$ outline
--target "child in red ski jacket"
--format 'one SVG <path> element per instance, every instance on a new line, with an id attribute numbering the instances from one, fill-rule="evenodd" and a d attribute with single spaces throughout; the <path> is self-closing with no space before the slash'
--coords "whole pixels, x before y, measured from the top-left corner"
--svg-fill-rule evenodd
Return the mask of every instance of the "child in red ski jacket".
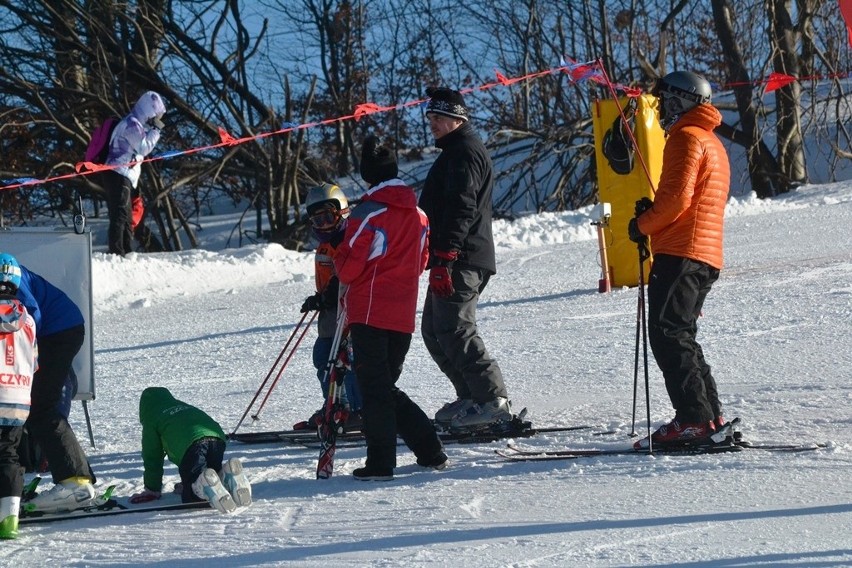
<path id="1" fill-rule="evenodd" d="M 414 329 L 420 277 L 428 259 L 428 222 L 425 214 L 418 208 L 414 191 L 397 177 L 398 169 L 394 155 L 386 148 L 377 146 L 377 139 L 371 137 L 364 141 L 361 164 L 361 176 L 370 186 L 358 207 L 350 215 L 342 243 L 335 253 L 334 264 L 341 283 L 348 286 L 344 301 L 354 356 L 354 368 L 363 399 L 362 415 L 367 446 L 366 467 L 356 469 L 352 474 L 358 480 L 391 480 L 396 462 L 396 439 L 398 434 L 415 454 L 419 465 L 442 470 L 448 461 L 441 442 L 430 419 L 397 385 Z"/>

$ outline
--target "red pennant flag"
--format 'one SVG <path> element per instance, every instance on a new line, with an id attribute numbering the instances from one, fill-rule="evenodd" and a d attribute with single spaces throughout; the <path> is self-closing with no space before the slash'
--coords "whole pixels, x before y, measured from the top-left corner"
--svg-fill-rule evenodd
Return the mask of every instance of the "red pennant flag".
<path id="1" fill-rule="evenodd" d="M 78 174 L 85 170 L 96 172 L 101 171 L 114 169 L 114 166 L 108 166 L 91 162 L 83 161 L 85 162 L 79 162 L 75 164 L 75 170 Z"/>
<path id="2" fill-rule="evenodd" d="M 841 14 L 846 24 L 850 45 L 852 47 L 852 0 L 839 0 L 839 6 Z"/>
<path id="3" fill-rule="evenodd" d="M 523 79 L 523 77 L 519 78 L 511 78 L 513 79 L 508 78 L 498 70 L 495 69 L 496 78 L 500 84 L 504 86 L 508 86 L 514 83 L 518 82 Z"/>
<path id="4" fill-rule="evenodd" d="M 378 105 L 374 103 L 363 103 L 356 105 L 353 115 L 354 119 L 358 121 L 364 116 L 375 113 L 390 110 L 395 107 L 383 107 Z"/>
<path id="5" fill-rule="evenodd" d="M 567 68 L 565 69 L 573 82 L 579 82 L 585 80 L 590 80 L 599 84 L 606 84 L 606 80 L 598 68 L 598 63 L 594 62 L 578 63 L 567 57 Z"/>
<path id="6" fill-rule="evenodd" d="M 784 74 L 772 72 L 766 82 L 766 93 L 768 93 L 783 87 L 797 80 L 795 79 L 797 78 Z"/>
<path id="7" fill-rule="evenodd" d="M 218 127 L 218 131 L 221 139 L 221 143 L 229 145 L 235 144 L 238 141 L 224 129 L 222 127 Z"/>
<path id="8" fill-rule="evenodd" d="M 577 82 L 584 80 L 588 78 L 594 74 L 594 68 L 589 65 L 581 64 L 575 64 L 577 65 L 570 66 L 567 71 L 571 77 L 572 81 Z"/>

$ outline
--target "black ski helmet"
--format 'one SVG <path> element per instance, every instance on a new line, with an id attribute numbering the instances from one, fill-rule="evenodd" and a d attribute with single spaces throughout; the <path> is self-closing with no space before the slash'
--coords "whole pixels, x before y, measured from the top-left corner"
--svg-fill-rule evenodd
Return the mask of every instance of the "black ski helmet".
<path id="1" fill-rule="evenodd" d="M 674 125 L 683 113 L 701 104 L 710 102 L 712 94 L 709 82 L 699 75 L 688 71 L 676 71 L 666 75 L 657 81 L 651 94 L 659 98 L 659 122 L 663 129 L 667 131 Z"/>

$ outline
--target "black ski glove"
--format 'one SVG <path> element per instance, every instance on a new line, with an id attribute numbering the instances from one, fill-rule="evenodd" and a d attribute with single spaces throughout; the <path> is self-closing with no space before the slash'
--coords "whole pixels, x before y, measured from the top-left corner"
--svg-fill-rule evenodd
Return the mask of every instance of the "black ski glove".
<path id="1" fill-rule="evenodd" d="M 338 299 L 339 287 L 339 281 L 336 277 L 332 277 L 327 284 L 324 290 L 306 298 L 299 312 L 304 313 L 311 311 L 322 311 L 336 308 Z"/>
<path id="2" fill-rule="evenodd" d="M 637 218 L 633 217 L 635 218 L 631 219 L 628 225 L 628 235 L 631 241 L 640 244 L 647 243 L 647 237 L 639 230 Z"/>
<path id="3" fill-rule="evenodd" d="M 643 197 L 643 198 L 635 202 L 635 208 L 634 213 L 635 217 L 638 217 L 648 210 L 653 206 L 653 201 L 647 197 Z"/>
<path id="4" fill-rule="evenodd" d="M 306 313 L 310 311 L 318 311 L 323 309 L 322 295 L 319 292 L 315 294 L 306 298 L 301 306 L 300 313 Z"/>

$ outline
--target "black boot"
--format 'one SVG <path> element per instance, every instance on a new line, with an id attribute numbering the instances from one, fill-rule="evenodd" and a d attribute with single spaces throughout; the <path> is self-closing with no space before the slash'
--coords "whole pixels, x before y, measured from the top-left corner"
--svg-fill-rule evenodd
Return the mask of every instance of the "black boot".
<path id="1" fill-rule="evenodd" d="M 353 472 L 354 479 L 364 481 L 389 481 L 393 480 L 393 468 L 375 468 L 368 465 L 364 467 L 356 469 Z"/>
<path id="2" fill-rule="evenodd" d="M 446 468 L 448 464 L 448 456 L 442 451 L 429 458 L 424 458 L 418 457 L 416 462 L 419 466 L 438 470 L 442 470 Z"/>

